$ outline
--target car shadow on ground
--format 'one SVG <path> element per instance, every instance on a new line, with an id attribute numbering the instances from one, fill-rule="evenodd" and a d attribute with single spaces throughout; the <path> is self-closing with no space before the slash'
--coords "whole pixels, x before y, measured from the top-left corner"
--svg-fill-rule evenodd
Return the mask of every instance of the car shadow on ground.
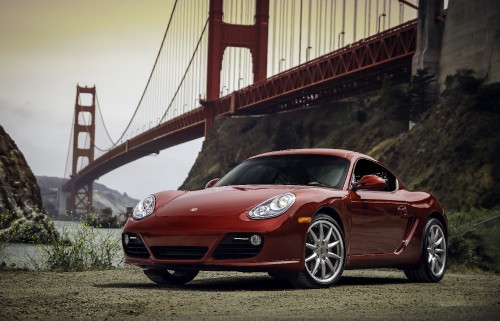
<path id="1" fill-rule="evenodd" d="M 95 287 L 106 288 L 147 289 L 155 289 L 153 290 L 163 289 L 171 291 L 202 291 L 213 292 L 254 291 L 270 291 L 295 290 L 294 286 L 286 280 L 278 280 L 265 275 L 249 275 L 236 277 L 230 276 L 226 277 L 206 278 L 202 278 L 196 279 L 185 285 L 179 286 L 161 286 L 147 280 L 143 283 L 118 283 L 96 284 Z M 374 277 L 352 276 L 343 276 L 340 280 L 336 287 L 350 286 L 355 285 L 370 286 L 389 285 L 409 283 L 407 279 L 403 277 L 399 278 L 391 277 Z"/>

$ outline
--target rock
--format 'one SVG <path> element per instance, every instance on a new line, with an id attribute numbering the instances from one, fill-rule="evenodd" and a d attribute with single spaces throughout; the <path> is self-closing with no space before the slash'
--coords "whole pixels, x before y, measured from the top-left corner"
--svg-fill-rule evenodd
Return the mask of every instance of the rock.
<path id="1" fill-rule="evenodd" d="M 39 243 L 46 243 L 57 236 L 52 222 L 47 215 L 43 213 L 43 205 L 39 187 L 33 174 L 23 155 L 15 143 L 0 125 L 0 241 Z"/>

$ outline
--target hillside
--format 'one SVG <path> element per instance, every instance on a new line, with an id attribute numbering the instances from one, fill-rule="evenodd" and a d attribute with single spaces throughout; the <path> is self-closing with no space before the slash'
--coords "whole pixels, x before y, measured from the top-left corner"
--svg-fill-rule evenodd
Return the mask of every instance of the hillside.
<path id="1" fill-rule="evenodd" d="M 490 208 L 500 203 L 500 185 L 495 183 L 500 180 L 500 126 L 500 84 L 485 86 L 465 72 L 449 78 L 447 90 L 433 103 L 424 102 L 425 108 L 418 109 L 418 114 L 414 115 L 418 100 L 409 87 L 392 87 L 387 82 L 378 93 L 336 102 L 325 103 L 316 107 L 265 116 L 246 116 L 220 117 L 205 140 L 202 150 L 187 178 L 180 188 L 190 190 L 202 188 L 211 178 L 220 177 L 237 164 L 250 156 L 268 151 L 295 148 L 321 147 L 349 149 L 369 154 L 388 165 L 410 189 L 422 189 L 434 193 L 447 209 L 466 209 L 472 206 Z M 409 131 L 410 108 L 412 119 L 419 121 Z"/>
<path id="2" fill-rule="evenodd" d="M 121 193 L 115 190 L 109 188 L 102 184 L 95 182 L 94 183 L 93 205 L 95 209 L 111 208 L 113 214 L 125 213 L 127 207 L 133 207 L 140 201 L 130 197 L 125 193 Z M 57 213 L 57 191 L 63 182 L 62 178 L 42 176 L 37 176 L 36 179 L 40 187 L 43 203 L 46 211 L 54 217 Z"/>
<path id="3" fill-rule="evenodd" d="M 439 102 L 430 110 L 422 115 L 422 121 L 415 128 L 376 150 L 369 151 L 374 157 L 378 157 L 396 171 L 410 189 L 428 190 L 436 194 L 447 209 L 459 209 L 464 210 L 474 207 L 492 208 L 500 204 L 500 132 L 500 84 L 485 86 L 477 86 L 467 80 L 465 84 L 458 83 L 454 88 L 443 93 Z"/>

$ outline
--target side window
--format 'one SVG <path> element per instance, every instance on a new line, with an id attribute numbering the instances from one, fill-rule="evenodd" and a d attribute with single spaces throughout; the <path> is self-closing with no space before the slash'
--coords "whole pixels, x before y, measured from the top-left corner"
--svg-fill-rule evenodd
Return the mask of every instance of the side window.
<path id="1" fill-rule="evenodd" d="M 366 159 L 361 159 L 357 161 L 354 171 L 354 175 L 353 180 L 358 182 L 363 176 L 368 175 L 375 175 L 381 177 L 387 181 L 387 187 L 386 191 L 394 191 L 397 187 L 396 179 L 394 175 L 383 167 L 378 164 Z"/>

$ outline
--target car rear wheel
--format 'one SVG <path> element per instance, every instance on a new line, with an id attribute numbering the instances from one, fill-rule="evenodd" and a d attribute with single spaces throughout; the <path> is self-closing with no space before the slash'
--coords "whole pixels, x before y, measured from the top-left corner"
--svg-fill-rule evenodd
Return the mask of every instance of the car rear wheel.
<path id="1" fill-rule="evenodd" d="M 160 285 L 183 285 L 189 282 L 195 278 L 199 272 L 198 270 L 144 270 L 144 274 L 152 281 Z"/>
<path id="2" fill-rule="evenodd" d="M 337 283 L 341 276 L 345 265 L 345 242 L 342 230 L 337 222 L 328 215 L 318 214 L 313 220 L 307 231 L 305 250 L 305 266 L 303 272 L 294 275 L 289 279 L 296 287 L 303 288 L 325 288 Z"/>
<path id="3" fill-rule="evenodd" d="M 440 281 L 444 275 L 446 267 L 447 241 L 443 226 L 439 220 L 432 218 L 427 223 L 425 228 L 422 255 L 418 265 L 412 268 L 404 270 L 405 275 L 410 281 L 417 282 L 425 282 L 427 283 Z"/>

